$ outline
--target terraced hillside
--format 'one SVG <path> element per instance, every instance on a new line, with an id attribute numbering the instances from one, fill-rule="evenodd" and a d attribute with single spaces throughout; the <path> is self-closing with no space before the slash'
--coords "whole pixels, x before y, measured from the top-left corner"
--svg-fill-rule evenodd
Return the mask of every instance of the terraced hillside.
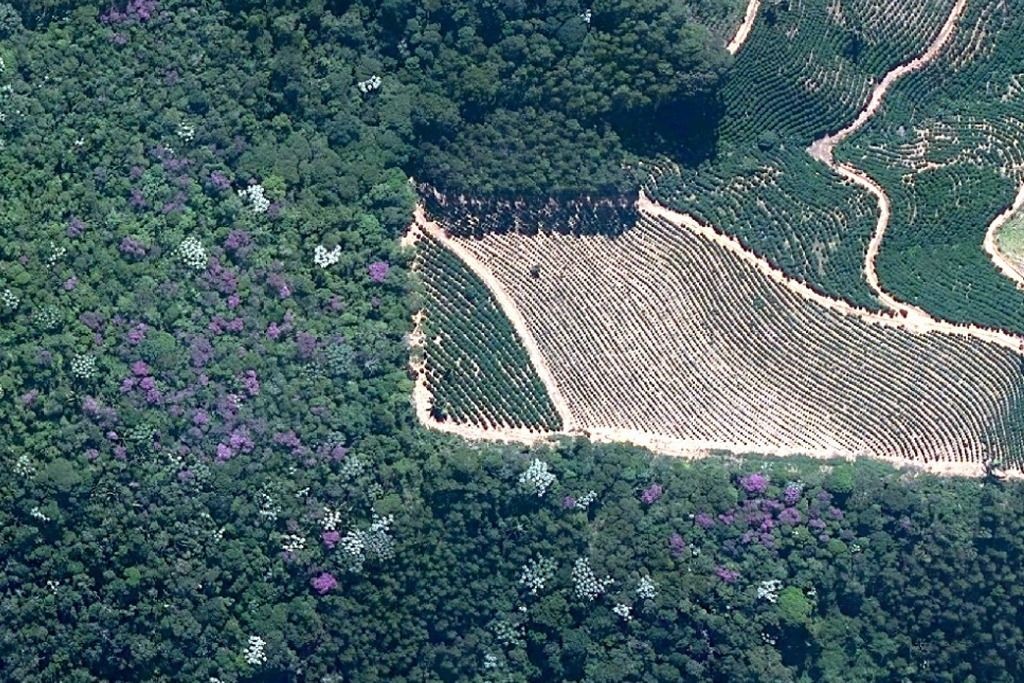
<path id="1" fill-rule="evenodd" d="M 592 436 L 631 440 L 640 433 L 679 447 L 870 456 L 902 461 L 979 463 L 988 459 L 1023 465 L 1022 418 L 1024 383 L 1020 358 L 1013 351 L 967 337 L 934 333 L 914 335 L 881 315 L 869 320 L 826 307 L 765 273 L 768 265 L 745 259 L 711 235 L 650 214 L 617 237 L 567 235 L 551 232 L 533 236 L 511 233 L 453 240 L 489 268 L 523 315 L 571 411 L 573 425 Z M 539 267 L 540 277 L 532 277 L 526 264 Z"/>
<path id="2" fill-rule="evenodd" d="M 1011 274 L 1003 274 L 983 248 L 988 225 L 1007 208 L 1024 185 L 1024 73 L 1024 3 L 1019 0 L 972 0 L 948 48 L 930 66 L 898 83 L 886 97 L 885 104 L 865 129 L 838 149 L 838 157 L 878 181 L 892 202 L 892 218 L 876 261 L 881 284 L 896 296 L 941 318 L 1024 332 L 1024 294 Z"/>
<path id="3" fill-rule="evenodd" d="M 938 34 L 955 0 L 804 0 L 797 2 L 765 5 L 722 93 L 723 106 L 716 158 L 694 170 L 682 170 L 671 164 L 657 164 L 648 190 L 663 202 L 729 231 L 785 272 L 825 293 L 865 307 L 879 307 L 863 276 L 863 258 L 874 227 L 874 200 L 808 157 L 804 151 L 811 142 L 853 120 L 868 98 L 872 85 L 891 69 L 924 51 Z"/>

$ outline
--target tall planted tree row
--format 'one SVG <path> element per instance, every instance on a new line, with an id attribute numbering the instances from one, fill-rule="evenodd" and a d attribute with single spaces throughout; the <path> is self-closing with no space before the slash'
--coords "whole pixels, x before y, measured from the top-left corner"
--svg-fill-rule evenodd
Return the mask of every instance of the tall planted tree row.
<path id="1" fill-rule="evenodd" d="M 522 234 L 537 234 L 543 232 L 558 232 L 577 235 L 590 234 L 617 235 L 634 223 L 638 217 L 635 193 L 615 193 L 603 195 L 582 195 L 576 192 L 565 196 L 538 197 L 529 195 L 515 197 L 447 195 L 427 184 L 419 184 L 418 193 L 428 214 L 442 225 L 447 233 L 463 237 L 470 236 L 482 237 L 488 234 L 514 232 Z"/>
<path id="2" fill-rule="evenodd" d="M 839 149 L 840 157 L 877 179 L 892 199 L 893 216 L 877 261 L 879 278 L 886 289 L 942 318 L 1024 332 L 1024 293 L 998 271 L 981 247 L 988 224 L 1010 204 L 1024 181 L 1024 96 L 1018 87 L 1024 68 L 1024 47 L 1018 39 L 1024 29 L 1024 6 L 1019 2 L 971 2 L 950 45 L 936 62 L 895 87 L 874 122 Z"/>
<path id="3" fill-rule="evenodd" d="M 523 427 L 540 431 L 559 431 L 560 420 L 510 323 L 482 282 L 453 254 L 429 235 L 421 235 L 417 243 L 416 269 L 423 281 L 426 299 L 422 328 L 426 383 L 432 397 L 432 409 L 434 419 L 468 423 L 485 427 Z"/>

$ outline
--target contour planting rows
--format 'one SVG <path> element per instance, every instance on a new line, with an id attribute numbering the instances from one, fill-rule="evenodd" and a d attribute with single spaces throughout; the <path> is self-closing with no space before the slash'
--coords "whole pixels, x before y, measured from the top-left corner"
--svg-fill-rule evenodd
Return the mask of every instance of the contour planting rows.
<path id="1" fill-rule="evenodd" d="M 431 397 L 431 417 L 438 422 L 470 423 L 483 428 L 520 428 L 542 432 L 560 430 L 561 422 L 513 329 L 489 292 L 458 258 L 428 234 L 420 233 L 417 237 L 415 267 L 424 285 L 426 303 L 417 333 L 419 349 L 423 355 L 419 370 Z"/>
<path id="2" fill-rule="evenodd" d="M 713 166 L 696 173 L 682 175 L 674 171 L 655 170 L 645 185 L 647 191 L 676 207 L 685 207 L 702 221 L 727 228 L 753 250 L 764 255 L 777 267 L 794 277 L 833 297 L 843 298 L 861 307 L 877 309 L 878 303 L 863 277 L 863 257 L 875 225 L 877 205 L 871 196 L 853 187 L 800 149 L 794 148 L 761 155 L 746 168 Z"/>
<path id="3" fill-rule="evenodd" d="M 579 430 L 596 437 L 631 439 L 637 433 L 684 447 L 827 455 L 867 455 L 901 462 L 978 464 L 990 458 L 1020 467 L 1024 460 L 1021 427 L 1024 386 L 1020 357 L 1012 351 L 967 337 L 935 333 L 915 335 L 893 325 L 871 322 L 838 313 L 805 298 L 708 237 L 649 214 L 619 237 L 505 234 L 453 240 L 487 266 L 522 313 Z M 540 266 L 540 278 L 528 274 L 531 266 Z"/>
<path id="4" fill-rule="evenodd" d="M 862 307 L 880 307 L 863 276 L 863 257 L 874 229 L 874 199 L 808 157 L 804 150 L 812 141 L 849 123 L 865 105 L 873 84 L 891 69 L 921 53 L 934 40 L 953 7 L 954 0 L 843 1 L 809 0 L 764 6 L 722 93 L 723 111 L 718 132 L 719 155 L 694 171 L 660 163 L 648 188 L 659 200 L 730 232 L 789 275 L 830 296 L 842 298 Z"/>
<path id="5" fill-rule="evenodd" d="M 721 134 L 726 141 L 755 140 L 766 130 L 784 137 L 808 141 L 842 126 L 859 112 L 873 83 L 895 66 L 917 55 L 933 40 L 954 4 L 954 0 L 795 0 L 786 4 L 766 6 L 737 58 L 734 71 L 722 92 L 726 108 Z"/>
<path id="6" fill-rule="evenodd" d="M 837 149 L 837 159 L 861 170 L 877 182 L 891 202 L 892 215 L 875 263 L 880 284 L 893 295 L 941 318 L 1024 333 L 1024 295 L 1019 278 L 1002 266 L 989 228 L 1007 209 L 1024 186 L 1024 94 L 1019 90 L 1024 69 L 1024 3 L 1020 0 L 979 0 L 970 2 L 947 49 L 927 67 L 896 84 L 877 113 L 864 130 Z"/>

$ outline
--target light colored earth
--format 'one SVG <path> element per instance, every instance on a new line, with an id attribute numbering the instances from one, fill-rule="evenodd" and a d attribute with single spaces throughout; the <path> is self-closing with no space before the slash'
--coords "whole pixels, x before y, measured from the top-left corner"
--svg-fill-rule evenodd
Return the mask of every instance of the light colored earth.
<path id="1" fill-rule="evenodd" d="M 1012 206 L 994 220 L 987 230 L 984 245 L 985 250 L 1001 273 L 1013 280 L 1019 288 L 1024 289 L 1024 186 L 1022 186 Z"/>
<path id="2" fill-rule="evenodd" d="M 727 45 L 726 50 L 731 54 L 735 55 L 746 41 L 752 29 L 760 7 L 761 0 L 749 0 L 743 21 L 739 27 L 737 32 Z"/>

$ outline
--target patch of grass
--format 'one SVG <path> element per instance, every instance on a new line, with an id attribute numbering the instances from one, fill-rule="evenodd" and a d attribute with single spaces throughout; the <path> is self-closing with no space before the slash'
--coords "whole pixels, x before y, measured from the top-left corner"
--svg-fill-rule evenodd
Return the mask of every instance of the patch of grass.
<path id="1" fill-rule="evenodd" d="M 1012 257 L 1024 259 L 1024 211 L 1020 211 L 999 230 L 998 239 L 1000 247 L 1005 253 Z"/>

